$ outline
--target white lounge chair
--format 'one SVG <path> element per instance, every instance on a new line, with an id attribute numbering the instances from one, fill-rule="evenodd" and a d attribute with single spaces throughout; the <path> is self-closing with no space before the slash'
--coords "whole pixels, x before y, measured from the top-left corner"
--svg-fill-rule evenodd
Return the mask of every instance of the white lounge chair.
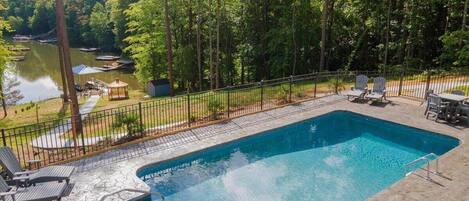
<path id="1" fill-rule="evenodd" d="M 365 75 L 358 75 L 356 78 L 355 86 L 351 88 L 351 89 L 347 94 L 347 96 L 349 101 L 352 96 L 355 100 L 357 98 L 359 99 L 363 99 L 367 91 L 367 85 L 369 78 Z"/>
<path id="2" fill-rule="evenodd" d="M 365 97 L 366 99 L 374 101 L 378 101 L 383 102 L 381 101 L 386 100 L 386 82 L 385 78 L 381 77 L 374 78 L 374 80 L 373 88 Z"/>

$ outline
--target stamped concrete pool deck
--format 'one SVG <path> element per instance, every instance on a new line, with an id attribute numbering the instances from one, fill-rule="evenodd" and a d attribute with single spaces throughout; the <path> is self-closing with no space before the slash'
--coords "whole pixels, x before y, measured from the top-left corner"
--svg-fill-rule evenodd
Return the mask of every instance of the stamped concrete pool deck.
<path id="1" fill-rule="evenodd" d="M 372 105 L 365 103 L 353 103 L 348 101 L 342 96 L 331 96 L 238 118 L 222 123 L 190 130 L 117 149 L 70 163 L 77 168 L 71 180 L 75 185 L 70 195 L 62 200 L 85 201 L 99 200 L 103 196 L 126 188 L 130 189 L 149 190 L 148 186 L 136 176 L 136 172 L 142 167 L 167 160 L 224 143 L 314 117 L 319 115 L 338 110 L 346 110 L 390 121 L 455 137 L 461 141 L 460 145 L 441 157 L 439 169 L 443 176 L 432 175 L 433 181 L 429 181 L 420 176 L 424 174 L 420 171 L 404 178 L 395 184 L 370 198 L 370 200 L 407 200 L 411 201 L 420 200 L 443 200 L 448 201 L 469 200 L 469 145 L 467 144 L 469 133 L 467 126 L 456 126 L 427 120 L 423 114 L 425 109 L 414 102 L 403 99 L 392 99 L 391 103 L 386 104 Z M 129 200 L 140 197 L 141 193 L 122 192 L 112 196 L 105 200 Z"/>

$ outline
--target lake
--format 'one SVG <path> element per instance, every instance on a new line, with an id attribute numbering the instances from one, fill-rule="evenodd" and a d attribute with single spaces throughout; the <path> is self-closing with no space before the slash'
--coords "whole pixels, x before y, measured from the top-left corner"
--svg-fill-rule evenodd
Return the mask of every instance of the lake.
<path id="1" fill-rule="evenodd" d="M 53 44 L 44 44 L 34 41 L 26 43 L 19 43 L 22 45 L 31 48 L 31 51 L 26 52 L 26 59 L 13 65 L 14 72 L 9 74 L 15 76 L 20 83 L 17 89 L 19 89 L 24 98 L 17 103 L 24 103 L 32 101 L 38 101 L 60 96 L 62 93 L 62 84 L 59 63 L 57 46 Z M 138 89 L 140 86 L 132 72 L 114 71 L 78 76 L 75 74 L 75 82 L 83 83 L 92 78 L 95 78 L 109 83 L 117 78 L 129 84 L 129 89 Z M 72 66 L 83 64 L 90 66 L 101 66 L 109 62 L 96 61 L 95 57 L 101 53 L 88 53 L 82 52 L 77 48 L 71 48 L 71 54 Z"/>

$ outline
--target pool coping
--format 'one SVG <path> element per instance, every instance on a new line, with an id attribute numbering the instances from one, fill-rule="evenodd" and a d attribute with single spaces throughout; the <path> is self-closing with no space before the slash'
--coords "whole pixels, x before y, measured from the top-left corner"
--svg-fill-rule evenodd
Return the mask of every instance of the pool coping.
<path id="1" fill-rule="evenodd" d="M 271 130 L 329 113 L 335 111 L 347 111 L 398 124 L 455 138 L 461 142 L 458 146 L 441 156 L 439 160 L 444 160 L 452 155 L 465 146 L 465 137 L 459 134 L 457 129 L 441 124 L 437 124 L 432 121 L 426 120 L 422 126 L 422 116 L 413 121 L 413 117 L 419 117 L 412 113 L 424 111 L 420 107 L 396 102 L 399 106 L 389 106 L 382 107 L 348 102 L 341 96 L 332 96 L 331 101 L 319 99 L 302 103 L 298 105 L 292 105 L 239 118 L 240 119 L 261 116 L 271 113 L 274 117 L 267 122 L 239 128 L 204 138 L 204 128 L 214 127 L 223 129 L 226 125 L 239 120 L 236 118 L 225 123 L 195 129 L 178 133 L 173 136 L 184 136 L 194 141 L 175 138 L 183 141 L 176 146 L 152 152 L 126 160 L 114 162 L 79 172 L 72 176 L 72 181 L 76 184 L 69 197 L 65 197 L 64 200 L 97 200 L 104 195 L 125 188 L 135 188 L 145 190 L 151 189 L 148 185 L 137 177 L 137 173 L 144 168 L 150 166 L 179 158 L 217 146 L 247 137 L 252 136 Z M 371 200 L 387 200 L 389 196 L 403 200 L 405 193 L 398 194 L 402 181 L 416 179 L 411 177 L 404 177 L 399 181 L 368 199 Z M 162 146 L 172 142 L 155 139 L 152 147 L 152 142 L 145 142 L 135 145 L 131 145 L 127 148 L 123 148 L 123 152 L 134 149 L 138 150 L 142 145 L 146 150 L 158 146 Z M 70 164 L 77 166 L 85 165 L 89 162 L 97 162 L 111 158 L 116 154 L 107 152 L 88 159 L 84 159 Z M 143 195 L 136 193 L 117 194 L 112 200 L 140 199 Z M 282 110 L 292 112 L 285 115 L 274 116 L 277 112 L 282 114 Z M 399 117 L 395 114 L 403 114 L 405 118 Z M 301 109 L 306 104 L 314 107 L 305 107 Z M 394 111 L 385 108 L 389 107 Z M 292 113 L 296 115 L 287 115 Z M 463 131 L 468 129 L 464 127 Z"/>

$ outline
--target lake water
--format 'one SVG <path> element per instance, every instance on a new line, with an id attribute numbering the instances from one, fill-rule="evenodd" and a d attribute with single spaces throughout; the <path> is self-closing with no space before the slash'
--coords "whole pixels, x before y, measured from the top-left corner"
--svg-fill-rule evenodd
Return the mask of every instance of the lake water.
<path id="1" fill-rule="evenodd" d="M 19 89 L 24 97 L 19 103 L 24 103 L 32 101 L 37 101 L 55 97 L 59 97 L 62 93 L 62 87 L 61 76 L 59 67 L 58 50 L 57 46 L 52 44 L 44 44 L 35 41 L 27 43 L 22 43 L 20 44 L 31 48 L 31 51 L 26 52 L 26 58 L 24 61 L 18 62 L 13 66 L 14 72 L 9 74 L 15 76 L 20 83 L 21 84 L 16 88 Z M 132 72 L 111 71 L 95 74 L 75 76 L 75 82 L 79 82 L 82 83 L 94 77 L 95 78 L 109 83 L 110 82 L 117 78 L 129 84 L 130 89 L 139 89 L 139 83 L 133 75 Z M 82 52 L 75 48 L 71 48 L 71 58 L 73 66 L 84 64 L 90 66 L 102 66 L 108 62 L 96 61 L 95 58 L 97 53 L 88 53 Z"/>

